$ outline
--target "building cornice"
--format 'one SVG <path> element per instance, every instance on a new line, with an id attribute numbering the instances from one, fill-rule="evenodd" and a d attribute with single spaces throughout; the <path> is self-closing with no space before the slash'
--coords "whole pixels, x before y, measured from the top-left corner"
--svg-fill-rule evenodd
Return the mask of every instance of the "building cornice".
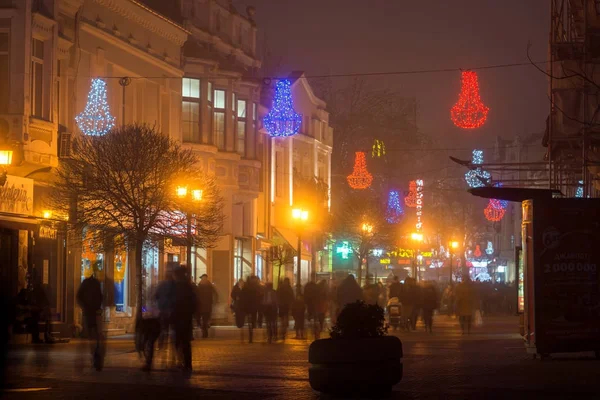
<path id="1" fill-rule="evenodd" d="M 59 11 L 64 14 L 71 17 L 74 17 L 84 3 L 84 0 L 61 0 L 59 3 Z"/>
<path id="2" fill-rule="evenodd" d="M 172 75 L 183 77 L 183 70 L 171 64 L 155 55 L 153 55 L 130 43 L 121 37 L 117 37 L 110 33 L 104 30 L 99 28 L 89 21 L 82 21 L 81 28 L 84 31 L 102 39 L 114 45 L 135 55 Z"/>
<path id="3" fill-rule="evenodd" d="M 139 2 L 135 0 L 92 0 L 100 5 L 120 15 L 125 18 L 134 22 L 146 29 L 167 39 L 181 47 L 187 39 L 189 33 L 186 29 L 165 17 L 155 12 Z M 140 13 L 140 9 L 145 11 Z"/>

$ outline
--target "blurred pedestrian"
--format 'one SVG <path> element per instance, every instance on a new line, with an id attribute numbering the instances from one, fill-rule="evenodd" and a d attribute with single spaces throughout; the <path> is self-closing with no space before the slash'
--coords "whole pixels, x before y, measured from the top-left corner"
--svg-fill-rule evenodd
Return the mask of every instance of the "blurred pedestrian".
<path id="1" fill-rule="evenodd" d="M 197 287 L 197 321 L 201 328 L 202 332 L 202 338 L 208 338 L 208 330 L 209 330 L 213 306 L 218 301 L 218 294 L 213 284 L 209 280 L 207 274 L 203 274 Z"/>
<path id="2" fill-rule="evenodd" d="M 354 303 L 358 301 L 363 300 L 363 294 L 362 290 L 356 281 L 354 275 L 350 274 L 340 283 L 337 292 L 337 301 L 338 305 L 337 316 L 346 304 Z"/>
<path id="3" fill-rule="evenodd" d="M 408 277 L 405 280 L 401 293 L 402 312 L 403 324 L 408 330 L 416 330 L 417 317 L 419 312 L 419 289 L 414 278 Z"/>
<path id="4" fill-rule="evenodd" d="M 184 372 L 189 375 L 192 371 L 192 353 L 191 349 L 192 331 L 192 321 L 195 314 L 197 305 L 195 292 L 191 282 L 187 276 L 185 268 L 181 267 L 175 270 L 175 291 L 173 315 L 173 322 L 175 333 L 175 347 L 182 360 Z"/>
<path id="5" fill-rule="evenodd" d="M 241 293 L 241 298 L 242 308 L 248 324 L 249 332 L 249 343 L 253 343 L 253 331 L 257 324 L 257 316 L 262 300 L 262 290 L 258 278 L 254 276 L 247 277 L 247 282 L 243 287 Z"/>
<path id="6" fill-rule="evenodd" d="M 158 346 L 161 350 L 165 349 L 169 341 L 169 335 L 172 323 L 172 319 L 175 299 L 175 284 L 174 271 L 170 271 L 165 280 L 160 282 L 155 292 L 154 297 L 158 310 L 158 314 L 161 330 L 158 341 Z"/>
<path id="7" fill-rule="evenodd" d="M 84 325 L 90 345 L 94 367 L 99 371 L 103 368 L 105 349 L 102 328 L 102 306 L 103 296 L 100 282 L 95 278 L 95 271 L 91 276 L 83 280 L 80 286 L 76 296 L 77 301 L 82 310 L 84 321 Z"/>
<path id="8" fill-rule="evenodd" d="M 373 274 L 369 274 L 366 278 L 366 283 L 363 289 L 364 302 L 371 305 L 375 305 L 379 303 L 380 288 L 374 281 Z M 385 304 L 381 305 L 379 306 L 385 306 Z"/>
<path id="9" fill-rule="evenodd" d="M 306 306 L 305 304 L 303 295 L 301 293 L 297 293 L 296 298 L 292 306 L 292 315 L 294 320 L 296 335 L 295 339 L 304 339 L 305 319 Z"/>
<path id="10" fill-rule="evenodd" d="M 272 343 L 273 339 L 277 337 L 277 293 L 273 288 L 273 284 L 269 282 L 265 284 L 263 296 L 262 306 L 266 325 L 267 333 L 267 340 L 269 344 Z"/>
<path id="11" fill-rule="evenodd" d="M 231 292 L 231 303 L 230 307 L 235 316 L 236 326 L 241 329 L 244 325 L 245 315 L 242 304 L 242 290 L 245 284 L 243 279 L 239 279 L 237 283 L 234 286 Z"/>
<path id="12" fill-rule="evenodd" d="M 313 277 L 304 287 L 304 299 L 306 306 L 306 316 L 309 322 L 313 324 L 313 328 L 314 327 L 316 315 L 316 310 L 319 294 L 319 289 Z"/>
<path id="13" fill-rule="evenodd" d="M 254 278 L 257 283 L 259 291 L 259 297 L 260 299 L 258 304 L 257 317 L 257 326 L 262 329 L 263 324 L 264 314 L 262 304 L 262 298 L 264 294 L 265 288 L 265 284 L 261 281 L 259 277 L 255 276 L 254 277 Z"/>
<path id="14" fill-rule="evenodd" d="M 401 297 L 402 284 L 399 281 L 398 277 L 394 275 L 392 279 L 392 283 L 390 284 L 389 291 L 389 297 L 390 299 L 396 297 L 399 301 Z"/>
<path id="15" fill-rule="evenodd" d="M 473 284 L 468 275 L 465 275 L 461 283 L 458 284 L 455 291 L 456 311 L 459 318 L 462 334 L 469 334 L 471 329 L 472 318 L 475 308 L 475 296 Z"/>
<path id="16" fill-rule="evenodd" d="M 432 333 L 433 315 L 435 309 L 439 308 L 439 298 L 437 289 L 432 282 L 426 282 L 422 290 L 422 316 L 426 331 Z"/>
<path id="17" fill-rule="evenodd" d="M 325 320 L 328 307 L 329 297 L 329 293 L 327 281 L 321 280 L 317 285 L 317 294 L 315 310 L 315 316 L 314 331 L 315 339 L 319 339 L 320 335 L 323 330 L 325 326 Z"/>
<path id="18" fill-rule="evenodd" d="M 277 292 L 277 299 L 279 310 L 279 315 L 281 322 L 281 334 L 282 340 L 285 340 L 288 327 L 289 327 L 289 315 L 292 305 L 294 301 L 294 293 L 292 288 L 291 283 L 289 278 L 285 278 L 278 287 Z"/>

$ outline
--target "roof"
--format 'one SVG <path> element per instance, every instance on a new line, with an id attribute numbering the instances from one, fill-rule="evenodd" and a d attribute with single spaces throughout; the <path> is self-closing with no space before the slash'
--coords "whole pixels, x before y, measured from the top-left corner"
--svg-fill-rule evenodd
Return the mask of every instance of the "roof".
<path id="1" fill-rule="evenodd" d="M 543 199 L 550 199 L 562 195 L 562 194 L 559 190 L 545 189 L 517 188 L 499 187 L 479 187 L 477 188 L 473 188 L 468 190 L 472 195 L 483 198 L 504 200 L 516 202 L 521 202 L 525 200 L 534 199 L 538 200 Z"/>
<path id="2" fill-rule="evenodd" d="M 181 13 L 181 10 L 179 6 L 181 0 L 173 0 L 169 1 L 163 0 L 134 0 L 134 2 L 147 7 L 164 18 L 169 20 L 177 24 L 179 28 L 184 29 L 181 25 L 184 19 Z"/>

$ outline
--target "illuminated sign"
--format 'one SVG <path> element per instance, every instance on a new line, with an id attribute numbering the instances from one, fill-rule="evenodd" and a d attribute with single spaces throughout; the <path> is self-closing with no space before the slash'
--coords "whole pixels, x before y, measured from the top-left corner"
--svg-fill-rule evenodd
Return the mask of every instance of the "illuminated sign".
<path id="1" fill-rule="evenodd" d="M 347 241 L 343 241 L 341 246 L 336 247 L 336 252 L 337 254 L 341 254 L 341 258 L 345 260 L 349 259 L 349 254 L 353 252 L 352 251 Z"/>
<path id="2" fill-rule="evenodd" d="M 399 248 L 398 250 L 392 251 L 389 254 L 390 256 L 400 258 L 413 258 L 414 256 L 414 250 L 410 249 L 405 249 Z"/>
<path id="3" fill-rule="evenodd" d="M 433 257 L 433 252 L 431 251 L 425 251 L 427 252 L 422 252 L 420 253 L 422 257 Z"/>
<path id="4" fill-rule="evenodd" d="M 40 226 L 39 233 L 39 238 L 44 239 L 50 239 L 55 240 L 57 237 L 57 230 L 53 228 L 45 226 Z"/>
<path id="5" fill-rule="evenodd" d="M 383 254 L 383 249 L 373 249 L 372 252 L 375 257 L 381 257 Z"/>
<path id="6" fill-rule="evenodd" d="M 380 264 L 384 264 L 386 265 L 391 263 L 391 260 L 388 258 L 383 258 L 385 259 L 380 259 Z"/>
<path id="7" fill-rule="evenodd" d="M 398 265 L 409 265 L 411 264 L 411 260 L 407 259 L 399 259 L 398 261 Z"/>
<path id="8" fill-rule="evenodd" d="M 416 229 L 419 233 L 422 229 L 422 218 L 423 196 L 423 180 L 419 179 L 420 180 L 416 180 L 416 187 L 417 191 L 416 198 L 416 212 L 417 218 Z"/>

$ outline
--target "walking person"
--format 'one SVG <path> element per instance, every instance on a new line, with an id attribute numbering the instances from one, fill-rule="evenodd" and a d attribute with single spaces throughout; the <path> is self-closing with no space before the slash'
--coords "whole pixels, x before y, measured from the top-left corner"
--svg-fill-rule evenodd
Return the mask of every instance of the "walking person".
<path id="1" fill-rule="evenodd" d="M 304 333 L 305 325 L 305 317 L 306 307 L 303 295 L 298 291 L 296 298 L 292 306 L 292 315 L 294 320 L 296 335 L 295 339 L 304 339 L 305 337 Z"/>
<path id="2" fill-rule="evenodd" d="M 76 295 L 77 301 L 83 312 L 84 324 L 90 345 L 94 367 L 98 371 L 102 370 L 104 361 L 105 349 L 102 331 L 102 305 L 103 297 L 100 283 L 93 273 L 90 277 L 83 280 Z"/>
<path id="3" fill-rule="evenodd" d="M 187 376 L 190 376 L 192 371 L 192 353 L 191 349 L 192 331 L 192 321 L 196 311 L 196 297 L 194 289 L 186 274 L 185 268 L 181 267 L 175 270 L 175 290 L 173 316 L 173 322 L 175 333 L 175 346 L 181 358 L 183 369 Z"/>
<path id="4" fill-rule="evenodd" d="M 231 297 L 231 303 L 230 307 L 235 317 L 236 326 L 239 328 L 243 328 L 244 325 L 245 315 L 242 304 L 242 290 L 245 284 L 243 279 L 239 279 L 232 289 L 230 297 Z M 243 331 L 242 334 L 243 337 Z"/>
<path id="5" fill-rule="evenodd" d="M 437 289 L 432 282 L 426 282 L 422 290 L 422 313 L 423 321 L 425 326 L 425 330 L 432 334 L 433 315 L 435 309 L 439 308 L 439 298 Z"/>
<path id="6" fill-rule="evenodd" d="M 475 296 L 473 284 L 468 275 L 463 277 L 462 282 L 457 285 L 455 290 L 456 312 L 459 318 L 462 334 L 470 334 L 472 319 L 475 307 Z"/>
<path id="7" fill-rule="evenodd" d="M 161 329 L 158 341 L 158 347 L 160 350 L 164 350 L 168 344 L 169 340 L 169 335 L 171 327 L 175 298 L 175 286 L 174 271 L 171 272 L 166 279 L 158 284 L 154 297 L 158 310 L 158 316 L 160 324 L 160 329 Z"/>
<path id="8" fill-rule="evenodd" d="M 313 277 L 304 287 L 304 299 L 306 306 L 306 316 L 309 322 L 312 323 L 313 329 L 315 329 L 316 319 L 316 310 L 318 299 L 319 293 L 319 289 Z"/>
<path id="9" fill-rule="evenodd" d="M 242 308 L 248 324 L 249 334 L 249 343 L 253 343 L 253 331 L 257 323 L 257 315 L 262 301 L 261 296 L 261 290 L 258 278 L 254 276 L 249 276 L 241 292 L 241 298 Z"/>
<path id="10" fill-rule="evenodd" d="M 314 333 L 315 339 L 319 339 L 320 335 L 323 330 L 325 326 L 325 319 L 328 307 L 329 295 L 328 286 L 327 281 L 321 280 L 317 285 L 318 289 L 317 294 L 315 312 Z"/>
<path id="11" fill-rule="evenodd" d="M 337 316 L 345 306 L 345 305 L 357 302 L 358 301 L 363 300 L 363 294 L 362 290 L 356 281 L 355 277 L 350 273 L 341 283 L 338 288 L 337 293 L 337 305 L 338 303 Z"/>
<path id="12" fill-rule="evenodd" d="M 209 330 L 213 306 L 218 301 L 218 294 L 213 284 L 209 280 L 207 274 L 203 274 L 197 287 L 197 321 L 201 328 L 202 332 L 202 338 L 208 338 L 208 330 Z"/>
<path id="13" fill-rule="evenodd" d="M 282 340 L 285 340 L 288 327 L 289 327 L 289 316 L 292 305 L 294 301 L 294 294 L 293 290 L 291 286 L 291 282 L 289 278 L 285 278 L 278 287 L 277 292 L 277 300 L 279 311 L 279 316 L 281 323 L 281 336 Z"/>
<path id="14" fill-rule="evenodd" d="M 266 283 L 265 288 L 263 295 L 262 307 L 266 324 L 267 334 L 267 340 L 270 345 L 275 337 L 276 341 L 277 331 L 277 293 L 273 288 L 273 284 L 271 282 Z"/>
<path id="15" fill-rule="evenodd" d="M 401 297 L 402 285 L 399 281 L 398 277 L 394 275 L 392 279 L 392 282 L 389 287 L 389 298 L 397 298 L 399 301 Z"/>

